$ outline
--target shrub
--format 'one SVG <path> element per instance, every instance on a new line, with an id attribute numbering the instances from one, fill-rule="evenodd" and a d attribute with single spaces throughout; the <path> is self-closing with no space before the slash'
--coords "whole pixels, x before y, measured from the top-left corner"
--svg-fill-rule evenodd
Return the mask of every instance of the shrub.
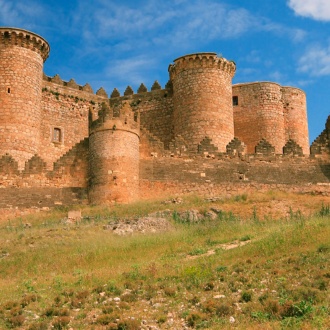
<path id="1" fill-rule="evenodd" d="M 111 322 L 115 321 L 115 319 L 113 315 L 109 314 L 101 314 L 103 315 L 99 315 L 96 320 L 96 323 L 99 324 L 103 325 L 107 325 Z"/>
<path id="2" fill-rule="evenodd" d="M 9 320 L 9 321 L 13 327 L 18 327 L 22 325 L 23 325 L 24 321 L 25 321 L 25 317 L 22 315 L 18 315 L 11 317 Z"/>
<path id="3" fill-rule="evenodd" d="M 33 323 L 29 326 L 28 330 L 46 330 L 48 329 L 48 325 L 47 322 L 43 321 L 41 322 L 37 322 Z"/>
<path id="4" fill-rule="evenodd" d="M 139 321 L 135 319 L 127 319 L 119 322 L 117 328 L 119 330 L 139 330 L 140 328 L 140 321 Z"/>
<path id="5" fill-rule="evenodd" d="M 63 316 L 59 317 L 55 320 L 54 320 L 52 324 L 54 329 L 59 330 L 65 329 L 66 327 L 70 322 L 70 317 L 66 316 Z"/>
<path id="6" fill-rule="evenodd" d="M 200 312 L 191 312 L 187 317 L 186 319 L 188 326 L 193 327 L 197 326 L 199 322 L 206 320 L 208 316 Z"/>
<path id="7" fill-rule="evenodd" d="M 168 287 L 164 289 L 164 291 L 165 295 L 171 297 L 175 297 L 177 293 L 176 289 L 172 287 Z"/>
<path id="8" fill-rule="evenodd" d="M 244 302 L 250 302 L 252 299 L 252 294 L 249 292 L 243 292 L 241 295 L 241 301 Z"/>
<path id="9" fill-rule="evenodd" d="M 137 295 L 133 293 L 126 293 L 120 296 L 121 300 L 121 301 L 128 302 L 132 302 L 137 301 Z"/>

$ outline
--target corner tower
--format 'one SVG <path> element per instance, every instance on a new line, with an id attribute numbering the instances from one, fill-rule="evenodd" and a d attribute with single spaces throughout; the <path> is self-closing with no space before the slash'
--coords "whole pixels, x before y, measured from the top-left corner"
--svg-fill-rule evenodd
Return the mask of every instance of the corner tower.
<path id="1" fill-rule="evenodd" d="M 133 112 L 129 104 L 126 102 L 112 109 L 104 103 L 98 119 L 91 123 L 89 139 L 89 199 L 92 204 L 107 204 L 115 202 L 124 203 L 132 202 L 138 199 L 139 195 L 139 129 L 140 125 L 139 118 L 139 114 Z"/>
<path id="2" fill-rule="evenodd" d="M 284 112 L 285 124 L 286 142 L 290 139 L 294 140 L 302 149 L 304 154 L 307 155 L 310 153 L 308 130 L 307 112 L 306 97 L 305 92 L 298 88 L 290 87 L 283 87 L 282 89 Z"/>
<path id="3" fill-rule="evenodd" d="M 216 53 L 197 53 L 177 58 L 172 65 L 169 66 L 169 72 L 173 87 L 174 117 L 174 133 L 175 137 L 181 135 L 188 145 L 190 152 L 197 152 L 198 146 L 205 137 L 211 139 L 211 143 L 217 147 L 219 151 L 224 152 L 228 143 L 233 139 L 234 135 L 233 110 L 232 103 L 232 79 L 235 73 L 236 67 L 234 62 L 225 59 L 221 57 L 217 57 Z"/>
<path id="4" fill-rule="evenodd" d="M 47 59 L 50 49 L 46 40 L 34 33 L 21 29 L 0 27 L 0 155 L 8 153 L 18 162 L 19 168 L 23 168 L 25 161 L 29 159 L 39 151 L 41 115 L 41 101 L 42 85 L 43 63 Z"/>

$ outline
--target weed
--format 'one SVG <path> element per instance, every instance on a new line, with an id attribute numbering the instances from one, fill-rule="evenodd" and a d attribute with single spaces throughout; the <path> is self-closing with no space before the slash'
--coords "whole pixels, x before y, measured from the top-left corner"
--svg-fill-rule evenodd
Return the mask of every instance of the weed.
<path id="1" fill-rule="evenodd" d="M 318 215 L 322 217 L 326 217 L 330 216 L 330 207 L 329 203 L 328 205 L 324 205 L 323 202 L 320 210 L 318 213 Z"/>
<path id="2" fill-rule="evenodd" d="M 63 316 L 59 317 L 53 321 L 52 325 L 55 330 L 60 330 L 65 329 L 70 322 L 70 317 L 66 316 Z"/>
<path id="3" fill-rule="evenodd" d="M 97 317 L 96 322 L 98 324 L 104 325 L 108 325 L 110 323 L 115 321 L 117 316 L 116 314 L 115 316 L 112 314 L 102 314 Z"/>
<path id="4" fill-rule="evenodd" d="M 121 296 L 121 300 L 125 302 L 132 302 L 137 301 L 138 297 L 136 294 L 132 293 L 125 293 Z"/>
<path id="5" fill-rule="evenodd" d="M 317 252 L 321 253 L 325 252 L 329 252 L 330 250 L 330 246 L 326 244 L 322 244 L 317 248 Z"/>
<path id="6" fill-rule="evenodd" d="M 136 330 L 140 329 L 140 321 L 131 318 L 131 319 L 122 320 L 118 322 L 117 330 Z"/>
<path id="7" fill-rule="evenodd" d="M 9 321 L 12 326 L 13 327 L 17 327 L 22 326 L 25 321 L 25 317 L 22 315 L 15 315 L 17 316 L 12 316 L 9 320 Z"/>
<path id="8" fill-rule="evenodd" d="M 35 322 L 30 325 L 28 329 L 29 330 L 46 330 L 48 329 L 48 325 L 46 321 L 41 321 L 39 322 Z"/>
<path id="9" fill-rule="evenodd" d="M 227 270 L 227 266 L 218 266 L 216 269 L 217 272 L 225 272 Z"/>
<path id="10" fill-rule="evenodd" d="M 177 295 L 177 291 L 176 288 L 172 287 L 166 287 L 165 289 L 164 287 L 164 292 L 166 296 L 171 297 L 175 297 Z"/>
<path id="11" fill-rule="evenodd" d="M 286 301 L 281 307 L 280 315 L 283 317 L 301 317 L 313 311 L 313 307 L 309 302 L 303 301 L 299 302 L 298 304 L 294 304 L 294 303 L 290 301 Z"/>
<path id="12" fill-rule="evenodd" d="M 190 252 L 189 251 L 189 255 L 193 256 L 205 254 L 207 251 L 207 249 L 198 247 L 199 248 L 196 248 Z"/>
<path id="13" fill-rule="evenodd" d="M 247 196 L 248 198 L 247 194 L 240 194 L 242 195 L 237 195 L 233 197 L 233 199 L 236 203 L 237 202 L 247 201 Z"/>
<path id="14" fill-rule="evenodd" d="M 199 312 L 191 312 L 186 318 L 186 319 L 188 326 L 193 327 L 195 327 L 200 323 L 205 320 L 207 320 L 207 315 L 203 313 Z"/>
<path id="15" fill-rule="evenodd" d="M 250 235 L 246 235 L 242 237 L 238 240 L 240 240 L 242 242 L 251 240 L 251 236 Z"/>
<path id="16" fill-rule="evenodd" d="M 242 292 L 240 301 L 241 300 L 243 302 L 250 302 L 252 299 L 252 294 L 253 293 L 249 292 L 243 291 L 245 292 Z"/>
<path id="17" fill-rule="evenodd" d="M 270 319 L 270 314 L 264 312 L 258 311 L 254 312 L 251 312 L 251 317 L 260 321 L 265 321 Z"/>

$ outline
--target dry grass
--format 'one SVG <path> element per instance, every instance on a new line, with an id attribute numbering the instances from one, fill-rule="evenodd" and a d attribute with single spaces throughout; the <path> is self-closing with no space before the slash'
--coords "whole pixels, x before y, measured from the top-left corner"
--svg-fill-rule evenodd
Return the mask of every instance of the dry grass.
<path id="1" fill-rule="evenodd" d="M 233 327 L 243 329 L 274 329 L 278 328 L 297 329 L 326 329 L 330 324 L 329 288 L 330 280 L 330 214 L 325 197 L 319 196 L 287 194 L 271 192 L 267 194 L 243 195 L 211 203 L 194 196 L 184 199 L 183 204 L 163 204 L 159 201 L 123 206 L 115 206 L 111 209 L 96 207 L 83 209 L 83 214 L 87 216 L 80 224 L 68 226 L 61 222 L 67 210 L 57 210 L 51 213 L 3 222 L 0 228 L 0 328 L 39 329 L 65 329 L 71 327 L 75 329 L 138 329 L 142 322 L 162 328 L 182 329 L 185 324 L 193 328 L 224 329 Z M 149 213 L 169 209 L 174 213 L 193 208 L 206 213 L 211 207 L 223 210 L 217 219 L 194 224 L 182 223 L 174 215 L 174 230 L 160 234 L 119 237 L 102 228 L 110 219 L 145 215 Z M 224 249 L 223 244 L 236 241 L 249 243 L 233 249 Z M 25 222 L 32 223 L 32 228 L 23 227 Z M 280 204 L 283 209 L 277 217 Z"/>

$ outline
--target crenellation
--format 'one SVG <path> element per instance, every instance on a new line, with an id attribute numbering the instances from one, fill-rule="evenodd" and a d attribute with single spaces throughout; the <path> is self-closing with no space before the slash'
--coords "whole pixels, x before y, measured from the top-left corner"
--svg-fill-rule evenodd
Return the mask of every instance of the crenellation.
<path id="1" fill-rule="evenodd" d="M 153 84 L 151 88 L 151 91 L 159 90 L 163 89 L 162 88 L 158 81 L 156 80 Z"/>
<path id="2" fill-rule="evenodd" d="M 134 93 L 134 92 L 131 86 L 127 86 L 126 90 L 124 92 L 124 96 L 133 95 Z"/>
<path id="3" fill-rule="evenodd" d="M 142 82 L 137 91 L 138 94 L 148 92 L 147 88 Z"/>
<path id="4" fill-rule="evenodd" d="M 65 82 L 57 73 L 53 78 L 43 74 L 43 63 L 49 55 L 49 45 L 45 40 L 31 32 L 14 28 L 0 28 L 0 79 L 0 110 L 0 188 L 0 192 L 6 191 L 0 205 L 24 205 L 14 196 L 9 196 L 13 188 L 18 190 L 17 196 L 25 196 L 33 189 L 40 192 L 49 191 L 51 195 L 46 205 L 70 201 L 95 203 L 125 203 L 144 198 L 150 198 L 166 192 L 211 194 L 216 192 L 258 189 L 280 185 L 295 187 L 297 183 L 310 189 L 319 183 L 330 183 L 330 116 L 324 130 L 311 146 L 309 155 L 306 96 L 299 88 L 283 86 L 273 82 L 257 82 L 232 85 L 232 79 L 236 71 L 236 64 L 215 53 L 194 53 L 177 58 L 168 68 L 169 80 L 163 89 L 156 79 L 149 90 L 142 82 L 135 93 L 129 85 L 122 96 L 116 87 L 109 96 L 101 86 L 95 94 L 90 84 L 79 85 L 73 78 Z M 42 199 L 25 198 L 32 205 L 43 203 Z"/>

